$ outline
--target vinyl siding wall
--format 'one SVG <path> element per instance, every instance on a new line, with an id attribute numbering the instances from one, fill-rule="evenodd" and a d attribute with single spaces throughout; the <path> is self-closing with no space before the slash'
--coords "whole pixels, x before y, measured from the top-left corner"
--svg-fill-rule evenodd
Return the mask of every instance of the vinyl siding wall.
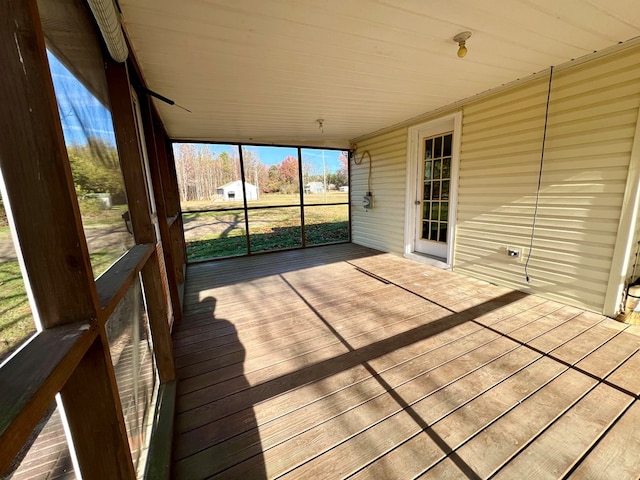
<path id="1" fill-rule="evenodd" d="M 521 85 L 464 105 L 459 180 L 456 239 L 453 268 L 458 271 L 502 285 L 533 292 L 598 312 L 602 312 L 622 205 L 640 103 L 640 49 L 636 47 L 571 67 L 558 69 L 553 78 L 537 222 L 529 267 L 530 283 L 526 283 L 524 267 L 530 244 L 540 161 L 549 75 L 544 74 Z M 358 143 L 359 148 L 369 146 L 374 161 L 373 180 L 374 194 L 391 192 L 395 198 L 386 205 L 378 197 L 375 210 L 365 215 L 375 219 L 375 229 L 369 228 L 357 205 L 362 189 L 362 167 L 353 167 L 354 191 L 353 241 L 400 254 L 403 250 L 404 194 L 407 130 L 403 128 Z M 508 258 L 507 246 L 522 249 L 521 260 Z"/>
<path id="2" fill-rule="evenodd" d="M 361 142 L 357 143 L 356 159 L 360 160 L 366 150 L 370 153 L 372 160 L 372 191 L 374 195 L 374 207 L 368 211 L 364 209 L 362 200 L 368 188 L 368 177 L 369 159 L 365 155 L 361 165 L 351 164 L 352 239 L 355 243 L 388 252 L 403 253 L 405 194 L 407 151 L 407 128 L 402 128 Z"/>

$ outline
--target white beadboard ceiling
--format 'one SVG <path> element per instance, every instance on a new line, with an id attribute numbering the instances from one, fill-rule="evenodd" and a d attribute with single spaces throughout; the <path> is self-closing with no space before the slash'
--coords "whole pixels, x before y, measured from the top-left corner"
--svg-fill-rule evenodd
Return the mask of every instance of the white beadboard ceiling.
<path id="1" fill-rule="evenodd" d="M 406 120 L 545 69 L 640 36 L 640 4 L 635 0 L 202 0 L 119 0 L 124 26 L 149 87 L 191 110 L 192 114 L 154 100 L 170 136 L 175 139 L 308 145 L 346 146 L 349 140 Z M 453 37 L 466 29 L 472 32 L 466 57 L 459 60 Z M 324 118 L 323 133 L 315 122 Z"/>

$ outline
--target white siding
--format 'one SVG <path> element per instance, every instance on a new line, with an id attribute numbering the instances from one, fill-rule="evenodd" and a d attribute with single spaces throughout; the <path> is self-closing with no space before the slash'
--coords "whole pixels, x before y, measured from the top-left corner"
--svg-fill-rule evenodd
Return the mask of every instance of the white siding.
<path id="1" fill-rule="evenodd" d="M 525 282 L 524 263 L 506 257 L 506 246 L 521 247 L 525 260 L 529 246 L 539 166 L 548 78 L 544 77 L 508 92 L 469 105 L 464 108 L 456 248 L 454 269 L 501 284 L 527 290 L 593 310 L 602 311 L 621 209 L 640 99 L 640 67 L 637 48 L 555 73 L 553 79 L 539 208 L 529 272 L 531 284 Z"/>
<path id="2" fill-rule="evenodd" d="M 634 238 L 628 265 L 627 272 L 625 279 L 628 283 L 635 281 L 640 275 L 640 212 L 636 212 L 636 227 L 634 233 Z"/>
<path id="3" fill-rule="evenodd" d="M 559 69 L 554 73 L 537 223 L 529 269 L 531 284 L 525 281 L 524 263 L 529 249 L 539 170 L 548 82 L 545 74 L 512 88 L 464 105 L 460 167 L 454 270 L 499 284 L 535 293 L 602 313 L 620 216 L 640 101 L 640 48 L 636 47 L 587 62 Z M 367 165 L 352 166 L 353 242 L 399 254 L 403 253 L 403 240 L 407 128 L 399 128 L 358 142 L 358 155 L 367 148 L 373 156 L 373 189 L 376 204 L 371 212 L 365 212 L 360 202 L 367 185 Z M 506 256 L 506 246 L 522 248 L 522 260 L 515 260 Z"/>
<path id="4" fill-rule="evenodd" d="M 405 212 L 405 194 L 407 142 L 407 128 L 402 128 L 358 143 L 356 157 L 358 161 L 365 151 L 369 151 L 372 159 L 372 190 L 374 197 L 374 207 L 368 211 L 364 209 L 362 200 L 367 190 L 369 164 L 366 155 L 360 165 L 351 164 L 351 183 L 350 194 L 352 205 L 352 239 L 354 243 L 388 252 L 402 253 L 403 247 Z"/>

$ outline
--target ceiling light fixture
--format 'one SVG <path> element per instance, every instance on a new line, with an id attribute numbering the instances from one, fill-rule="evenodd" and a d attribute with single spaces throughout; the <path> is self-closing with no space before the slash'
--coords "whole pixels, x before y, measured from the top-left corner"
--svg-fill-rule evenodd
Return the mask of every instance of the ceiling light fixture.
<path id="1" fill-rule="evenodd" d="M 466 41 L 469 39 L 472 34 L 469 30 L 458 34 L 453 38 L 454 42 L 458 43 L 459 47 L 457 54 L 459 58 L 464 58 L 467 53 L 467 49 L 465 45 Z"/>

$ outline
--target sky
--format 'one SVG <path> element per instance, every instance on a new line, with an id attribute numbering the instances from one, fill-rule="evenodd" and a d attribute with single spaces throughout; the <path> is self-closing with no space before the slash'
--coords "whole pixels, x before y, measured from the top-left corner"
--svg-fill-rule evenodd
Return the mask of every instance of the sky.
<path id="1" fill-rule="evenodd" d="M 317 149 L 303 148 L 302 153 L 303 163 L 306 162 L 312 163 L 319 170 L 321 168 L 324 154 L 325 167 L 328 172 L 337 172 L 342 166 L 339 160 L 341 151 L 337 150 Z M 291 147 L 281 147 L 259 146 L 244 145 L 244 149 L 253 153 L 258 157 L 263 164 L 268 166 L 280 164 L 285 157 L 290 156 L 297 158 L 297 148 Z M 216 156 L 224 152 L 230 155 L 238 155 L 238 148 L 236 145 L 220 144 L 210 144 L 209 148 L 212 154 Z"/>
<path id="2" fill-rule="evenodd" d="M 95 136 L 115 146 L 115 137 L 111 115 L 108 109 L 71 74 L 66 68 L 51 52 L 47 51 L 48 58 L 65 139 L 66 145 L 81 145 L 87 143 L 87 136 Z"/>

